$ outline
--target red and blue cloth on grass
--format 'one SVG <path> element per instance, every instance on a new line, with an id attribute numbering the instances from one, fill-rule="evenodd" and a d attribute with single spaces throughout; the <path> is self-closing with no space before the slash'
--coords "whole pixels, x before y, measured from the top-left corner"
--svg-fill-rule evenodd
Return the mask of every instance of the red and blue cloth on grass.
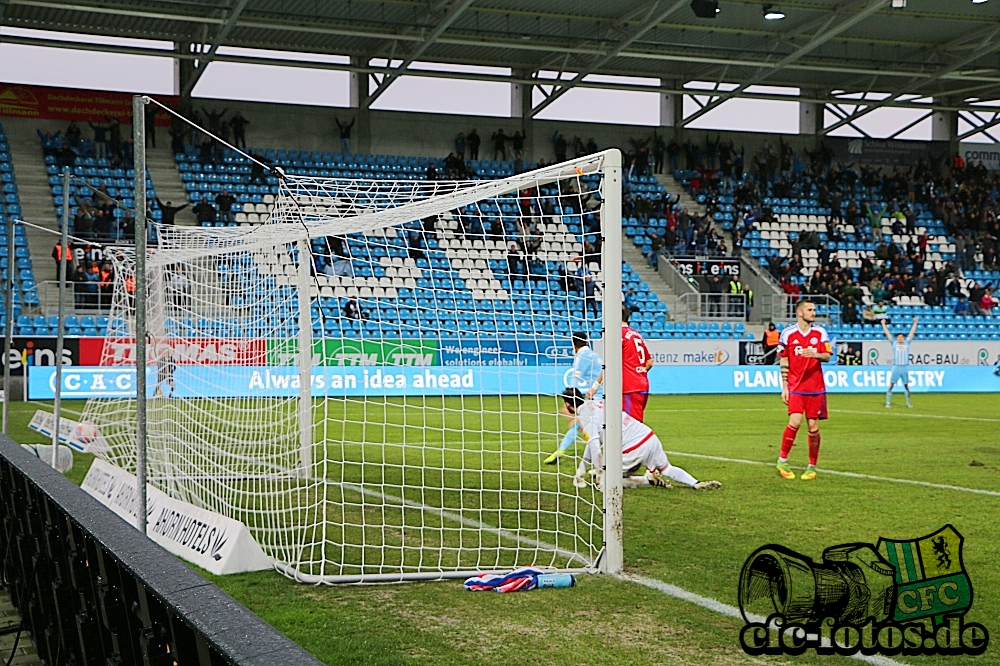
<path id="1" fill-rule="evenodd" d="M 471 591 L 494 591 L 503 593 L 532 590 L 537 586 L 538 576 L 543 575 L 543 571 L 527 567 L 516 570 L 504 575 L 489 573 L 481 574 L 466 580 L 464 584 L 465 589 Z"/>

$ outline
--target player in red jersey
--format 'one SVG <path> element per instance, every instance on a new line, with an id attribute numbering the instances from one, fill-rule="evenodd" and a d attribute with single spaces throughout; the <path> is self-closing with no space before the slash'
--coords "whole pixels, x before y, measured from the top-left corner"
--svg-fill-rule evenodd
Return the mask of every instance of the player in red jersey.
<path id="1" fill-rule="evenodd" d="M 639 422 L 644 422 L 644 410 L 648 400 L 649 392 L 648 372 L 653 366 L 651 354 L 641 334 L 627 324 L 632 311 L 623 305 L 622 312 L 622 366 L 623 388 L 623 411 Z M 587 400 L 593 399 L 604 378 L 603 371 L 597 380 L 587 393 Z"/>
<path id="2" fill-rule="evenodd" d="M 777 468 L 782 478 L 795 479 L 795 474 L 787 464 L 787 459 L 794 442 L 804 413 L 807 421 L 808 431 L 809 465 L 800 477 L 804 480 L 815 480 L 820 444 L 819 421 L 827 418 L 826 392 L 822 364 L 830 360 L 832 349 L 828 333 L 824 328 L 813 325 L 816 317 L 815 306 L 811 301 L 801 300 L 796 308 L 797 322 L 783 329 L 779 340 L 778 353 L 780 358 L 782 385 L 782 400 L 788 406 L 789 422 L 784 432 Z"/>

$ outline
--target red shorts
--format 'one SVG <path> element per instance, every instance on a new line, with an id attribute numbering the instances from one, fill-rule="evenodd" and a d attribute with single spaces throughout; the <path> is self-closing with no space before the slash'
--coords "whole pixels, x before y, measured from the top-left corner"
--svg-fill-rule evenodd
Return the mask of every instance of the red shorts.
<path id="1" fill-rule="evenodd" d="M 806 419 L 817 419 L 824 420 L 828 418 L 827 403 L 826 393 L 810 395 L 805 395 L 792 393 L 789 397 L 788 414 L 805 414 Z"/>
<path id="2" fill-rule="evenodd" d="M 623 411 L 639 422 L 643 422 L 644 414 L 644 410 L 648 400 L 648 393 L 644 392 L 636 392 L 632 393 L 623 393 Z"/>

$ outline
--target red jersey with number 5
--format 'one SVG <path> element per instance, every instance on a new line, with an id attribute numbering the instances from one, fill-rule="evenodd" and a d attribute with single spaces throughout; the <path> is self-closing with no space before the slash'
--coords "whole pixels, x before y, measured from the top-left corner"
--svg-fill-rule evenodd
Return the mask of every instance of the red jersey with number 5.
<path id="1" fill-rule="evenodd" d="M 647 346 L 640 333 L 623 323 L 622 328 L 622 357 L 623 379 L 623 393 L 649 393 L 649 383 L 646 365 L 651 356 Z"/>
<path id="2" fill-rule="evenodd" d="M 821 360 L 815 358 L 809 358 L 802 355 L 803 351 L 810 349 L 820 354 L 831 354 L 832 348 L 827 331 L 823 327 L 811 326 L 804 334 L 796 323 L 783 329 L 779 340 L 778 355 L 788 359 L 789 370 L 788 379 L 789 392 L 793 394 L 806 395 L 818 395 L 826 392 Z"/>

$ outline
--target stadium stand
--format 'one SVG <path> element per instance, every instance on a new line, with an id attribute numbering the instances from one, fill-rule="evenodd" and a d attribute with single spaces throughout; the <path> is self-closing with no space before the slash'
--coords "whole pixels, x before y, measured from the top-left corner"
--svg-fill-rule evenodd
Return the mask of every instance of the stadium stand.
<path id="1" fill-rule="evenodd" d="M 22 313 L 23 308 L 29 308 L 38 305 L 38 298 L 33 269 L 24 228 L 20 225 L 15 225 L 13 240 L 8 237 L 7 223 L 8 219 L 19 220 L 22 214 L 14 169 L 5 132 L 0 124 L 0 183 L 2 183 L 2 202 L 0 202 L 0 262 L 3 283 L 6 287 L 8 280 L 8 243 L 13 242 L 15 253 L 15 264 L 13 273 L 15 288 L 12 294 L 12 307 L 15 320 L 15 334 L 22 334 L 21 329 L 34 331 L 38 326 L 47 332 L 51 323 L 44 317 L 30 318 Z M 7 317 L 4 315 L 0 330 L 5 332 Z M 0 314 L 6 314 L 3 303 L 0 301 Z"/>
<path id="2" fill-rule="evenodd" d="M 433 334 L 471 317 L 488 321 L 498 336 L 541 335 L 578 329 L 583 319 L 568 311 L 574 275 L 585 261 L 600 280 L 598 263 L 588 260 L 587 231 L 580 222 L 594 219 L 577 205 L 557 206 L 535 232 L 539 237 L 531 268 L 524 276 L 510 273 L 507 250 L 509 243 L 522 235 L 514 226 L 513 212 L 521 203 L 513 196 L 492 201 L 486 210 L 453 211 L 435 222 L 433 231 L 426 231 L 419 221 L 404 225 L 405 237 L 392 230 L 383 236 L 366 237 L 356 234 L 346 238 L 345 250 L 351 260 L 350 275 L 323 275 L 325 266 L 333 256 L 330 246 L 321 239 L 314 239 L 319 287 L 315 304 L 316 335 L 354 337 L 369 332 L 400 335 Z M 200 224 L 218 226 L 267 223 L 278 191 L 278 178 L 255 171 L 247 161 L 226 150 L 217 162 L 190 146 L 175 156 L 191 204 L 210 203 L 224 190 L 233 194 L 233 220 L 203 219 Z M 253 152 L 290 174 L 331 178 L 341 177 L 374 180 L 416 180 L 456 171 L 446 158 L 328 153 L 268 149 Z M 623 289 L 634 289 L 640 312 L 632 322 L 642 333 L 654 337 L 672 337 L 675 333 L 666 304 L 660 301 L 627 263 L 623 262 Z M 468 177 L 475 180 L 503 178 L 514 174 L 514 163 L 488 160 L 467 161 Z M 743 326 L 707 325 L 676 333 L 690 339 L 740 338 L 744 335 Z M 281 278 L 293 272 L 294 258 L 284 255 L 254 257 L 259 273 Z M 664 190 L 652 177 L 634 176 L 627 182 L 638 191 L 663 194 Z M 355 297 L 368 318 L 360 321 L 345 317 L 344 307 Z M 533 207 L 557 198 L 556 188 L 543 189 Z M 422 256 L 409 256 L 413 240 L 421 246 Z M 234 334 L 240 323 L 218 330 L 222 336 Z M 197 332 L 198 322 L 181 322 L 181 328 Z M 436 291 L 436 309 L 428 308 L 430 290 Z M 590 322 L 592 336 L 600 333 L 600 322 Z M 535 323 L 522 315 L 529 312 L 540 314 Z"/>
<path id="3" fill-rule="evenodd" d="M 882 174 L 873 169 L 817 168 L 808 169 L 792 155 L 800 168 L 799 175 L 762 173 L 737 176 L 708 169 L 677 170 L 674 175 L 700 203 L 706 204 L 713 219 L 732 235 L 735 255 L 743 253 L 770 272 L 788 294 L 833 295 L 840 302 L 831 330 L 842 337 L 857 339 L 882 339 L 880 327 L 870 325 L 883 315 L 891 319 L 919 317 L 927 339 L 962 340 L 994 337 L 999 330 L 989 317 L 987 288 L 1000 282 L 995 256 L 995 214 L 984 214 L 986 233 L 970 232 L 954 214 L 950 226 L 942 218 L 952 191 L 967 191 L 984 174 L 958 171 L 953 181 L 941 182 L 919 168 L 899 185 L 899 174 Z M 986 251 L 957 252 L 956 234 L 978 237 Z M 970 313 L 955 313 L 960 296 L 970 304 Z M 987 193 L 977 204 L 986 210 L 992 201 Z M 910 196 L 906 189 L 917 189 L 918 197 Z"/>

